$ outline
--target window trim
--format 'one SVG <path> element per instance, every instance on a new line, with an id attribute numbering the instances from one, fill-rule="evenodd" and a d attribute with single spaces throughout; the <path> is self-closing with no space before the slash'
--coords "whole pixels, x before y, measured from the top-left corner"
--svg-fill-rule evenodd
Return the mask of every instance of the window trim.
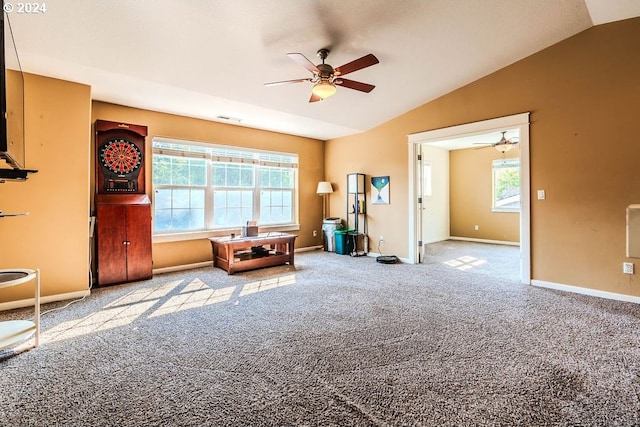
<path id="1" fill-rule="evenodd" d="M 172 233 L 154 234 L 152 237 L 152 243 L 160 243 L 206 239 L 213 237 L 227 236 L 231 233 L 235 233 L 239 235 L 241 232 L 240 226 L 236 228 L 220 229 L 213 231 L 186 231 Z M 266 226 L 259 226 L 259 232 L 277 232 L 300 231 L 300 226 L 299 222 L 294 224 Z"/>

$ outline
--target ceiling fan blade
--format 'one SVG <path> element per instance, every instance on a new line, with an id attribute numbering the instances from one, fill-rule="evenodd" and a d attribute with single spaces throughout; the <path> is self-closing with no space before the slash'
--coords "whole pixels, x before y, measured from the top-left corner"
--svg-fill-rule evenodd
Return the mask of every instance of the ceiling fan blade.
<path id="1" fill-rule="evenodd" d="M 360 58 L 336 68 L 335 69 L 335 74 L 340 76 L 345 75 L 376 64 L 380 62 L 373 54 L 369 54 Z"/>
<path id="2" fill-rule="evenodd" d="M 336 80 L 335 84 L 348 88 L 368 93 L 372 91 L 376 86 L 352 80 L 340 78 L 340 79 Z"/>
<path id="3" fill-rule="evenodd" d="M 309 103 L 321 101 L 323 99 L 317 95 L 313 93 L 312 92 L 310 99 L 309 98 Z"/>
<path id="4" fill-rule="evenodd" d="M 294 61 L 301 65 L 305 68 L 311 72 L 315 74 L 319 74 L 320 70 L 308 59 L 304 55 L 300 53 L 287 53 L 287 56 Z"/>
<path id="5" fill-rule="evenodd" d="M 309 78 L 306 78 L 302 79 L 298 79 L 281 81 L 266 83 L 265 82 L 264 86 L 274 86 L 278 85 L 294 83 L 298 83 L 307 81 L 311 81 L 311 79 Z"/>

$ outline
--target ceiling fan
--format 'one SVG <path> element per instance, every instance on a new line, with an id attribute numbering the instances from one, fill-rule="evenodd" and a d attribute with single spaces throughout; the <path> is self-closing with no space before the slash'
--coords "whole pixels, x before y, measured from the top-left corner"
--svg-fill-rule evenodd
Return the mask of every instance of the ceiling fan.
<path id="1" fill-rule="evenodd" d="M 495 148 L 498 152 L 504 153 L 508 151 L 520 142 L 518 137 L 513 137 L 509 139 L 506 138 L 505 135 L 507 131 L 501 131 L 502 135 L 501 139 L 498 142 L 490 144 L 482 143 L 475 143 L 477 144 L 490 146 Z M 482 148 L 488 148 L 486 147 L 479 147 Z"/>
<path id="2" fill-rule="evenodd" d="M 287 56 L 310 71 L 314 76 L 307 78 L 265 83 L 265 86 L 272 86 L 291 83 L 310 82 L 314 84 L 309 102 L 316 102 L 324 99 L 336 93 L 336 85 L 368 93 L 372 91 L 376 86 L 343 78 L 342 76 L 379 63 L 379 61 L 373 54 L 369 54 L 334 69 L 330 64 L 325 64 L 325 60 L 329 53 L 328 49 L 324 48 L 317 51 L 317 55 L 323 60 L 321 64 L 315 65 L 301 53 L 288 53 Z"/>

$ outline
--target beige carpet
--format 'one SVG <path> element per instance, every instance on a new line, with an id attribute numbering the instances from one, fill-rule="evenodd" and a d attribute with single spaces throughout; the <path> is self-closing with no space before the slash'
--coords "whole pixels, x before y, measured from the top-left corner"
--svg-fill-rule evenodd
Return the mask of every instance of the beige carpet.
<path id="1" fill-rule="evenodd" d="M 512 426 L 640 426 L 640 309 L 637 305 L 557 292 L 518 284 L 516 270 L 503 264 L 508 257 L 517 257 L 517 249 L 465 243 L 446 242 L 432 247 L 424 265 L 383 265 L 368 257 L 357 258 L 321 252 L 296 254 L 296 268 L 278 267 L 228 276 L 222 270 L 209 268 L 156 276 L 153 280 L 95 290 L 88 299 L 43 317 L 43 344 L 37 349 L 19 354 L 0 352 L 0 425 L 13 426 Z M 11 318 L 25 314 L 22 310 L 0 314 L 0 318 Z"/>

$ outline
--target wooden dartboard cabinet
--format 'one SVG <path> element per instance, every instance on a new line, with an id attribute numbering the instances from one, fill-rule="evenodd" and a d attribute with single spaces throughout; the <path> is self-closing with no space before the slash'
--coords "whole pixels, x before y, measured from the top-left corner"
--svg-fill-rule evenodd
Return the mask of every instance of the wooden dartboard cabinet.
<path id="1" fill-rule="evenodd" d="M 145 141 L 147 134 L 146 126 L 100 120 L 95 122 L 96 216 L 96 240 L 98 285 L 102 286 L 152 278 L 151 214 L 151 202 L 146 194 L 145 177 Z"/>

